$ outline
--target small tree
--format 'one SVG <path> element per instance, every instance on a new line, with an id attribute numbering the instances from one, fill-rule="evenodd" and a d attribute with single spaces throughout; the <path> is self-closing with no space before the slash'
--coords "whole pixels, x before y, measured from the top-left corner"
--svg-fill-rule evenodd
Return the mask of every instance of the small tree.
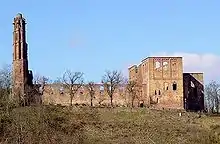
<path id="1" fill-rule="evenodd" d="M 93 106 L 93 100 L 95 93 L 95 83 L 93 82 L 88 82 L 90 83 L 86 84 L 86 87 L 89 92 L 90 98 L 91 106 Z"/>
<path id="2" fill-rule="evenodd" d="M 0 70 L 0 107 L 4 107 L 3 108 L 6 113 L 9 113 L 10 108 L 13 104 L 10 98 L 11 91 L 12 85 L 12 72 L 11 65 L 4 65 Z"/>
<path id="3" fill-rule="evenodd" d="M 111 103 L 112 108 L 113 106 L 113 95 L 115 91 L 120 85 L 123 81 L 123 77 L 121 73 L 121 72 L 115 70 L 113 71 L 106 71 L 106 72 L 102 79 L 102 83 L 103 83 L 105 88 L 106 88 L 108 96 L 110 97 Z"/>
<path id="4" fill-rule="evenodd" d="M 72 107 L 73 103 L 73 99 L 78 90 L 80 89 L 84 82 L 83 75 L 83 73 L 79 72 L 73 72 L 69 70 L 67 70 L 63 75 L 61 81 L 63 84 L 66 89 L 67 87 L 70 97 L 70 104 Z"/>
<path id="5" fill-rule="evenodd" d="M 12 76 L 11 78 L 12 74 L 11 66 L 9 65 L 5 65 L 1 68 L 3 69 L 0 69 L 0 87 L 3 88 L 9 88 L 7 89 L 11 88 L 12 84 Z"/>
<path id="6" fill-rule="evenodd" d="M 4 65 L 2 69 L 0 69 L 0 98 L 3 103 L 3 101 L 7 101 L 9 100 L 9 96 L 11 91 L 12 82 L 11 71 L 11 66 L 9 65 Z"/>
<path id="7" fill-rule="evenodd" d="M 49 78 L 44 76 L 42 76 L 38 74 L 34 76 L 34 83 L 40 85 L 40 90 L 39 88 L 40 94 L 44 95 L 43 94 L 45 85 L 46 84 L 49 82 Z"/>
<path id="8" fill-rule="evenodd" d="M 137 96 L 138 92 L 137 94 L 138 90 L 138 86 L 136 81 L 128 81 L 127 84 L 126 88 L 130 97 L 131 97 L 131 102 L 133 108 L 134 106 L 134 101 Z"/>
<path id="9" fill-rule="evenodd" d="M 208 105 L 208 108 L 211 109 L 212 112 L 216 112 L 219 113 L 220 107 L 220 84 L 216 83 L 218 82 L 213 81 L 211 82 L 207 85 L 205 89 L 206 97 Z"/>

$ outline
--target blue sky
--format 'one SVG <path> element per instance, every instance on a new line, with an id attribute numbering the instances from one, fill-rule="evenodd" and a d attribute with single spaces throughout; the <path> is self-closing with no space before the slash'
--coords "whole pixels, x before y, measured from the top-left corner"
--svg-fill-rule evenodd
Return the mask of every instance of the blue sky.
<path id="1" fill-rule="evenodd" d="M 27 21 L 27 41 L 29 45 L 29 67 L 36 73 L 47 76 L 53 79 L 60 76 L 67 69 L 84 72 L 86 80 L 90 80 L 99 81 L 106 69 L 113 69 L 122 70 L 123 74 L 127 72 L 127 67 L 133 64 L 139 63 L 142 59 L 148 56 L 161 54 L 172 55 L 178 54 L 183 55 L 188 63 L 185 69 L 195 71 L 204 71 L 207 79 L 220 79 L 220 70 L 216 66 L 220 60 L 220 8 L 219 10 L 220 1 L 214 0 L 210 1 L 204 0 L 124 0 L 43 0 L 21 0 L 18 2 L 13 0 L 1 1 L 0 8 L 1 17 L 0 30 L 0 64 L 11 63 L 12 55 L 12 19 L 18 12 L 22 12 Z"/>

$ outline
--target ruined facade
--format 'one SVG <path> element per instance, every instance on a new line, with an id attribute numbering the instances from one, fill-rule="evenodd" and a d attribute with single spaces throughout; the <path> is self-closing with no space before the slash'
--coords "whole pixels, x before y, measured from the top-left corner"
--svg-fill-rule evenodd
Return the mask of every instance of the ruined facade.
<path id="1" fill-rule="evenodd" d="M 46 86 L 45 84 L 43 95 L 43 103 L 46 104 L 53 104 L 70 105 L 70 94 L 68 89 L 66 87 L 66 90 L 62 84 L 47 84 Z M 93 106 L 102 106 L 100 105 L 106 106 L 110 106 L 110 98 L 108 95 L 106 90 L 102 84 L 95 84 L 94 89 L 94 96 L 92 102 L 93 100 Z M 115 90 L 115 94 L 113 96 L 113 105 L 116 106 L 129 106 L 131 100 L 129 96 L 127 95 L 125 86 L 121 86 Z M 91 97 L 89 92 L 90 92 L 86 86 L 87 85 L 83 85 L 77 92 L 74 97 L 73 100 L 73 105 L 91 105 Z"/>
<path id="2" fill-rule="evenodd" d="M 204 108 L 204 100 L 203 73 L 183 73 L 183 66 L 182 57 L 148 57 L 142 61 L 140 65 L 135 65 L 129 68 L 129 80 L 137 82 L 137 91 L 133 106 L 150 106 L 162 108 L 177 108 L 191 110 L 200 110 Z M 13 75 L 12 73 L 13 83 L 12 92 L 15 97 L 19 97 L 27 98 L 27 101 L 36 103 L 41 102 L 45 104 L 53 104 L 70 105 L 70 97 L 68 89 L 64 88 L 62 84 L 32 84 L 33 76 L 32 71 L 28 70 L 28 46 L 26 41 L 25 20 L 21 14 L 18 14 L 14 19 L 13 26 L 14 24 L 13 39 Z M 113 96 L 113 105 L 118 106 L 127 106 L 131 105 L 132 100 L 131 96 L 126 89 L 126 85 L 122 85 L 117 88 Z M 110 105 L 110 98 L 102 84 L 95 84 L 95 94 L 93 98 L 93 105 Z M 84 84 L 76 94 L 73 99 L 73 104 L 91 105 L 91 98 L 88 90 Z"/>
<path id="3" fill-rule="evenodd" d="M 22 15 L 22 14 L 18 13 L 14 19 L 13 24 L 14 28 L 13 29 L 13 49 L 12 76 L 12 81 L 13 85 L 12 90 L 12 94 L 16 97 L 22 97 L 27 94 L 27 89 L 29 89 L 29 86 L 32 86 L 32 81 L 33 77 L 32 73 L 33 72 L 28 70 L 28 55 L 27 50 L 28 52 L 28 46 L 26 40 L 26 24 L 25 20 Z"/>
<path id="4" fill-rule="evenodd" d="M 26 30 L 25 24 L 26 26 L 25 20 L 22 16 L 22 14 L 17 14 L 17 15 L 14 19 L 13 26 L 14 24 L 13 39 L 13 76 L 12 74 L 13 80 L 13 90 L 12 90 L 14 95 L 24 95 L 25 91 L 25 88 L 28 82 L 29 71 L 28 70 L 28 61 L 27 52 L 26 33 L 25 28 Z"/>
<path id="5" fill-rule="evenodd" d="M 25 105 L 40 103 L 48 104 L 53 103 L 53 104 L 70 105 L 70 96 L 68 90 L 64 88 L 62 84 L 33 84 L 33 76 L 32 71 L 28 70 L 28 46 L 26 40 L 26 24 L 25 19 L 22 14 L 18 13 L 14 19 L 13 24 L 13 51 L 12 74 L 12 82 L 13 84 L 12 89 L 12 93 L 14 97 L 19 99 L 25 102 Z M 110 99 L 107 93 L 102 84 L 96 84 L 95 89 L 95 95 L 93 99 L 93 105 L 110 105 Z M 82 86 L 79 91 L 75 96 L 73 100 L 73 104 L 83 104 L 90 105 L 91 101 L 91 98 L 88 91 L 85 86 Z M 122 86 L 116 90 L 116 94 L 114 96 L 113 103 L 116 105 L 126 105 L 128 100 L 125 96 L 125 90 Z"/>
<path id="6" fill-rule="evenodd" d="M 184 108 L 187 110 L 191 110 L 196 111 L 205 109 L 204 108 L 204 88 L 203 73 L 185 73 L 183 74 L 184 92 Z"/>
<path id="7" fill-rule="evenodd" d="M 201 92 L 204 90 L 203 83 L 203 73 L 192 73 L 188 74 L 183 72 L 183 66 L 182 57 L 149 57 L 143 60 L 142 60 L 141 64 L 137 65 L 133 65 L 133 66 L 129 68 L 129 81 L 136 81 L 140 88 L 141 94 L 141 98 L 145 103 L 147 105 L 162 108 L 194 109 L 192 107 L 196 107 L 203 110 L 204 106 L 204 96 Z M 197 86 L 192 90 L 191 82 L 192 83 Z M 193 93 L 190 91 L 194 91 Z M 196 106 L 195 105 L 200 105 Z"/>

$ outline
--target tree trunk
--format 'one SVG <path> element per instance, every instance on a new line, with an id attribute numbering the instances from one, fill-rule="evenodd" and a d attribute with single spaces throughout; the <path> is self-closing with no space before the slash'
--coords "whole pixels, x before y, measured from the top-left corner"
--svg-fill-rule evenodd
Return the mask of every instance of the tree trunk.
<path id="1" fill-rule="evenodd" d="M 219 113 L 219 104 L 218 99 L 216 103 L 216 109 L 218 115 Z"/>
<path id="2" fill-rule="evenodd" d="M 91 108 L 93 105 L 93 98 L 91 96 Z"/>
<path id="3" fill-rule="evenodd" d="M 114 97 L 110 96 L 111 102 L 111 107 L 113 107 L 113 98 Z"/>
<path id="4" fill-rule="evenodd" d="M 71 93 L 70 100 L 70 106 L 73 106 L 73 95 Z"/>
<path id="5" fill-rule="evenodd" d="M 134 98 L 132 96 L 132 109 L 134 106 Z"/>

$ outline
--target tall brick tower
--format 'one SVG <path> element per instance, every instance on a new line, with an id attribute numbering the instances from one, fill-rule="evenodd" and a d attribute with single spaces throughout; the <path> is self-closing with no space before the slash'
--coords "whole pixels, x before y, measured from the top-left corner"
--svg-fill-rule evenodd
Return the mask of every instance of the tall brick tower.
<path id="1" fill-rule="evenodd" d="M 29 73 L 28 68 L 28 62 L 27 49 L 25 25 L 26 24 L 25 20 L 22 15 L 23 14 L 18 13 L 14 19 L 13 24 L 14 28 L 13 33 L 13 68 L 12 79 L 13 81 L 12 94 L 15 96 L 23 97 L 25 93 L 28 82 Z"/>

